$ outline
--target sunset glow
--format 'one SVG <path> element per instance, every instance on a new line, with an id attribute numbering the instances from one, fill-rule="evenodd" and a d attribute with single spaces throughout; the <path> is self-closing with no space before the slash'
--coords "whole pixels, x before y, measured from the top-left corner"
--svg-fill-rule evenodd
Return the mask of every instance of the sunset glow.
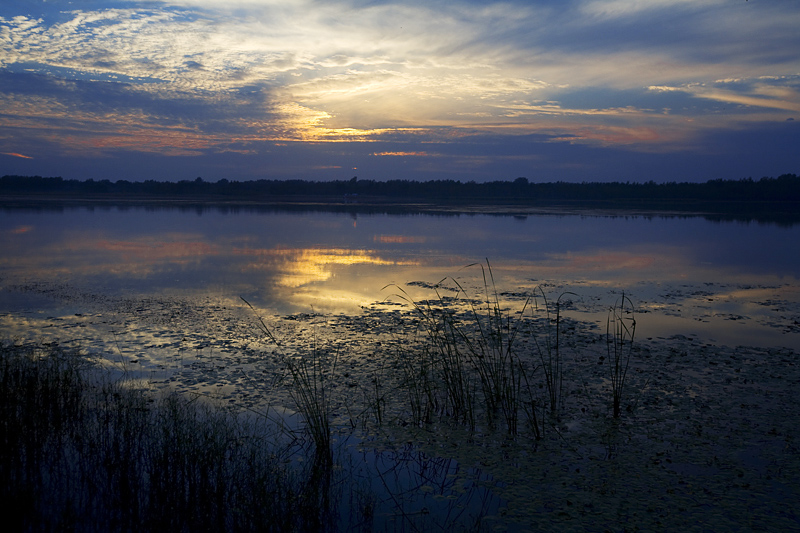
<path id="1" fill-rule="evenodd" d="M 3 2 L 0 15 L 0 173 L 102 179 L 253 179 L 257 178 L 348 179 L 352 168 L 368 179 L 451 179 L 485 181 L 525 176 L 538 181 L 677 180 L 734 179 L 796 171 L 795 150 L 800 141 L 800 57 L 792 51 L 800 49 L 800 9 L 794 0 L 602 1 L 598 0 L 477 2 L 360 1 L 162 0 Z"/>

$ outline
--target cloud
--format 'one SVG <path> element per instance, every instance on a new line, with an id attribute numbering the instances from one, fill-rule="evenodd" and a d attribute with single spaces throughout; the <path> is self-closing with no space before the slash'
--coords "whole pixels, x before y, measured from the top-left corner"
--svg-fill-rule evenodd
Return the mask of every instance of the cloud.
<path id="1" fill-rule="evenodd" d="M 800 74 L 790 76 L 775 76 L 751 78 L 732 78 L 720 80 L 710 84 L 696 83 L 679 86 L 650 86 L 649 90 L 662 93 L 671 93 L 680 92 L 688 94 L 696 98 L 706 99 L 729 104 L 734 104 L 757 110 L 768 109 L 796 112 L 800 112 Z"/>
<path id="2" fill-rule="evenodd" d="M 687 9 L 691 11 L 721 4 L 724 0 L 591 0 L 583 2 L 579 10 L 593 19 L 612 19 L 636 17 L 640 17 L 644 14 L 650 14 L 656 11 L 673 12 L 678 11 L 684 14 Z"/>
<path id="3" fill-rule="evenodd" d="M 21 225 L 23 226 L 18 226 L 8 231 L 12 234 L 24 234 L 32 232 L 34 229 L 34 227 L 29 225 Z"/>
<path id="4" fill-rule="evenodd" d="M 392 152 L 376 152 L 371 155 L 381 157 L 429 157 L 435 155 L 424 151 L 411 152 L 401 151 L 396 151 Z"/>
<path id="5" fill-rule="evenodd" d="M 703 133 L 760 121 L 784 121 L 798 109 L 797 84 L 800 13 L 786 1 L 735 3 L 718 0 L 666 0 L 451 2 L 337 0 L 333 1 L 192 0 L 95 2 L 75 0 L 66 11 L 43 4 L 24 13 L 0 7 L 0 126 L 29 145 L 0 140 L 0 151 L 41 156 L 28 148 L 39 138 L 69 154 L 133 151 L 178 156 L 257 153 L 267 143 L 450 142 L 537 134 L 543 142 L 622 147 L 646 153 L 689 150 Z M 416 147 L 395 146 L 363 153 L 426 152 Z M 315 168 L 358 166 L 315 162 Z"/>

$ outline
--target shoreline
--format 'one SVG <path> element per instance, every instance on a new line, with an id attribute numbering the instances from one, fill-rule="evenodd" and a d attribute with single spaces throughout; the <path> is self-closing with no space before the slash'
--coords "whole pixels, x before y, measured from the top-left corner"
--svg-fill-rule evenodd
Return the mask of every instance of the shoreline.
<path id="1" fill-rule="evenodd" d="M 338 212 L 354 214 L 423 214 L 437 216 L 482 215 L 523 217 L 537 215 L 639 216 L 644 217 L 701 217 L 716 221 L 756 221 L 790 226 L 800 223 L 800 206 L 797 202 L 731 201 L 708 202 L 689 199 L 681 202 L 657 200 L 585 200 L 549 199 L 534 201 L 492 198 L 483 200 L 466 198 L 450 200 L 413 198 L 318 196 L 276 196 L 259 198 L 201 195 L 91 195 L 47 194 L 0 194 L 0 209 L 58 210 L 76 208 L 130 208 L 235 211 Z"/>
<path id="2" fill-rule="evenodd" d="M 483 477 L 480 485 L 503 499 L 504 508 L 485 522 L 508 532 L 526 528 L 545 531 L 590 527 L 683 530 L 700 525 L 714 530 L 791 529 L 800 526 L 800 517 L 788 505 L 800 496 L 800 448 L 794 431 L 800 416 L 794 407 L 793 392 L 800 383 L 800 353 L 790 349 L 715 345 L 704 340 L 681 335 L 638 341 L 621 418 L 611 418 L 604 343 L 596 342 L 603 332 L 579 329 L 564 354 L 565 376 L 564 405 L 557 418 L 545 420 L 542 437 L 535 439 L 526 428 L 515 439 L 481 424 L 474 430 L 440 415 L 420 427 L 407 418 L 400 360 L 411 345 L 403 341 L 416 328 L 399 312 L 375 310 L 360 317 L 334 317 L 312 314 L 265 317 L 282 347 L 257 336 L 256 317 L 243 309 L 225 308 L 210 300 L 195 307 L 168 298 L 139 318 L 149 320 L 170 337 L 148 336 L 148 331 L 123 320 L 108 326 L 120 330 L 115 337 L 118 365 L 142 376 L 138 383 L 152 389 L 206 395 L 232 408 L 257 409 L 265 405 L 294 408 L 290 384 L 281 380 L 285 356 L 318 357 L 330 374 L 331 423 L 335 431 L 357 430 L 365 447 L 390 450 L 407 443 L 429 455 L 457 461 L 459 475 Z M 108 316 L 87 314 L 62 325 L 74 331 L 87 330 L 91 320 L 106 324 Z M 383 423 L 377 419 L 369 400 L 377 385 L 384 400 Z M 207 342 L 214 332 L 226 331 L 242 338 L 242 343 Z M 165 360 L 146 360 L 156 349 L 183 352 Z M 130 301 L 128 312 L 138 316 L 143 302 Z M 159 365 L 173 368 L 175 372 L 160 374 Z M 202 327 L 197 320 L 211 320 L 212 327 Z"/>

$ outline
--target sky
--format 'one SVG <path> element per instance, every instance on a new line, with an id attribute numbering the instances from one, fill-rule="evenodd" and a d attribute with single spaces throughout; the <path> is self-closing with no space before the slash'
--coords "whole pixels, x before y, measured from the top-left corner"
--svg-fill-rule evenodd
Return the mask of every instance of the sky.
<path id="1" fill-rule="evenodd" d="M 531 181 L 699 181 L 800 174 L 800 3 L 796 0 L 431 0 L 389 1 L 345 0 L 4 0 L 0 6 L 0 173 L 100 180 L 267 179 L 447 179 L 482 182 L 526 177 Z"/>

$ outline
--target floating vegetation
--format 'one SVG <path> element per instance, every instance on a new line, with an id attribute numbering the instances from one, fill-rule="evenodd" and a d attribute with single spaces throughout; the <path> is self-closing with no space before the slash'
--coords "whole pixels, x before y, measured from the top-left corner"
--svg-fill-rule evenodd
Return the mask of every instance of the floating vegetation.
<path id="1" fill-rule="evenodd" d="M 270 316 L 248 305 L 212 302 L 130 302 L 136 318 L 95 313 L 50 318 L 49 336 L 65 325 L 91 347 L 92 324 L 114 320 L 113 352 L 92 350 L 93 359 L 105 358 L 101 371 L 114 378 L 97 390 L 96 367 L 84 374 L 87 357 L 61 358 L 70 349 L 4 347 L 3 478 L 6 499 L 33 528 L 90 523 L 93 515 L 131 528 L 149 516 L 153 528 L 201 518 L 228 529 L 255 529 L 274 507 L 304 522 L 276 522 L 275 528 L 404 531 L 429 529 L 558 531 L 566 529 L 629 530 L 794 530 L 800 528 L 800 517 L 792 504 L 800 499 L 800 455 L 795 428 L 800 422 L 794 395 L 800 383 L 800 359 L 793 349 L 750 346 L 723 347 L 691 331 L 681 335 L 653 335 L 651 318 L 662 301 L 636 301 L 628 291 L 605 298 L 594 295 L 571 300 L 568 288 L 555 284 L 504 292 L 493 289 L 496 281 L 488 263 L 478 268 L 477 281 L 461 278 L 390 288 L 400 306 L 378 302 L 356 317 L 315 313 Z M 37 380 L 49 374 L 58 386 L 35 386 L 41 393 L 14 394 L 7 361 L 57 362 L 58 372 L 39 367 Z M 187 489 L 163 496 L 163 503 L 182 510 L 203 506 L 199 517 L 168 517 L 151 496 L 178 485 Z M 259 483 L 280 490 L 280 502 L 266 504 L 243 495 Z M 40 417 L 27 433 L 18 430 L 33 413 L 54 413 L 53 404 L 64 414 Z M 82 493 L 90 486 L 111 492 L 124 474 L 129 479 L 115 495 Z M 586 307 L 605 319 L 605 328 L 579 319 Z M 782 300 L 780 316 L 793 321 L 797 308 Z M 264 461 L 246 472 L 226 461 Z M 153 440 L 159 435 L 176 445 L 174 450 Z M 77 379 L 82 394 L 52 392 L 71 389 Z M 33 400 L 33 411 L 14 403 L 26 398 Z M 131 389 L 128 377 L 151 390 Z M 28 459 L 52 461 L 30 469 Z M 278 418 L 278 406 L 296 410 Z M 259 487 L 259 499 L 275 493 Z M 667 314 L 679 311 L 666 300 Z M 162 396 L 164 390 L 181 392 L 178 396 Z M 223 402 L 223 411 L 206 410 Z"/>
<path id="2" fill-rule="evenodd" d="M 275 434 L 254 419 L 247 421 L 197 400 L 177 395 L 154 396 L 120 382 L 108 382 L 76 351 L 56 348 L 41 350 L 5 345 L 0 348 L 0 410 L 0 485 L 10 527 L 16 531 L 63 530 L 94 531 L 111 529 L 152 531 L 199 530 L 233 531 L 263 529 L 283 532 L 317 529 L 325 522 L 327 510 L 308 500 L 303 491 L 303 472 L 288 467 L 282 457 L 286 449 L 273 441 Z"/>

